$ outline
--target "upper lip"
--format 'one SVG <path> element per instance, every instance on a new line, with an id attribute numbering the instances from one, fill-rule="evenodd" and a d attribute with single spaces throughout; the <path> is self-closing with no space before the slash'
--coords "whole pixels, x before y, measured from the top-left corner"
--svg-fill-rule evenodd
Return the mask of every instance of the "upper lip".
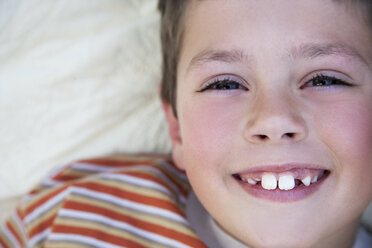
<path id="1" fill-rule="evenodd" d="M 304 163 L 290 162 L 292 163 L 279 164 L 261 165 L 250 168 L 234 173 L 235 174 L 242 174 L 260 172 L 267 172 L 280 173 L 294 169 L 298 169 L 302 168 L 311 169 L 326 170 L 330 170 L 319 164 L 308 163 Z"/>

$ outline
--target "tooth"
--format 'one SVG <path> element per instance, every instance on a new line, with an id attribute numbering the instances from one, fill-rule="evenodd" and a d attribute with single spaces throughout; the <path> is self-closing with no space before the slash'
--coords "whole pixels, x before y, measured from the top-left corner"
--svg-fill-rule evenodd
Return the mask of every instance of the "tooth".
<path id="1" fill-rule="evenodd" d="M 293 176 L 291 175 L 281 175 L 279 178 L 279 188 L 282 190 L 290 190 L 294 188 L 295 186 L 295 181 Z"/>
<path id="2" fill-rule="evenodd" d="M 248 177 L 247 182 L 252 185 L 256 185 L 257 182 L 254 180 L 250 178 L 249 179 Z"/>
<path id="3" fill-rule="evenodd" d="M 305 186 L 309 186 L 311 181 L 311 176 L 307 176 L 301 180 L 302 182 Z"/>
<path id="4" fill-rule="evenodd" d="M 311 183 L 313 183 L 317 182 L 318 178 L 318 176 L 315 176 L 311 181 Z"/>
<path id="5" fill-rule="evenodd" d="M 266 173 L 262 176 L 262 180 L 261 184 L 263 188 L 267 190 L 271 190 L 276 189 L 277 185 L 277 181 L 276 176 L 270 173 Z"/>

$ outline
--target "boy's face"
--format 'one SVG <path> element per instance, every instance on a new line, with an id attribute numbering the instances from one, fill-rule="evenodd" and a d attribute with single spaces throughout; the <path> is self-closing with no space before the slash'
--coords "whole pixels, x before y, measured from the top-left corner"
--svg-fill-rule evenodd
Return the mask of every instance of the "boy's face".
<path id="1" fill-rule="evenodd" d="M 322 0 L 302 1 L 215 0 L 193 2 L 189 7 L 185 22 L 186 26 L 178 69 L 177 109 L 178 119 L 173 118 L 170 108 L 166 107 L 172 137 L 174 157 L 179 167 L 185 170 L 195 192 L 205 207 L 224 229 L 245 243 L 256 247 L 304 247 L 319 245 L 330 247 L 338 242 L 345 245 L 352 236 L 352 231 L 358 224 L 360 215 L 372 197 L 372 73 L 371 34 L 368 28 L 351 9 L 346 10 L 344 5 Z M 269 189 L 277 184 L 290 190 Z"/>

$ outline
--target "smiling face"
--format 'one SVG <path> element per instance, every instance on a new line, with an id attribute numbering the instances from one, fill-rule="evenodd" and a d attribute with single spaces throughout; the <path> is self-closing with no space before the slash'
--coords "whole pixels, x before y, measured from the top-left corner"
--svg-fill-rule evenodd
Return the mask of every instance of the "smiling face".
<path id="1" fill-rule="evenodd" d="M 174 118 L 170 106 L 165 106 L 173 145 L 173 155 L 177 165 L 185 171 L 198 198 L 222 228 L 246 244 L 256 247 L 349 247 L 362 212 L 372 197 L 372 53 L 371 48 L 372 40 L 370 29 L 350 10 L 346 10 L 342 4 L 322 0 L 298 1 L 215 0 L 191 2 L 187 13 L 183 44 L 177 74 L 177 103 L 178 119 Z"/>

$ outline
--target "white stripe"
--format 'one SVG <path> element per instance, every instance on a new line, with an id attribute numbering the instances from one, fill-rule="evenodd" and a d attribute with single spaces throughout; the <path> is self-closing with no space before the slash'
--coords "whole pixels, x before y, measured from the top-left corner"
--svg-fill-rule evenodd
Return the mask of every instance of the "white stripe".
<path id="1" fill-rule="evenodd" d="M 26 224 L 28 224 L 33 221 L 33 220 L 47 211 L 58 203 L 62 201 L 70 192 L 69 193 L 70 189 L 68 188 L 53 197 L 46 202 L 42 204 L 38 207 L 23 219 Z"/>
<path id="2" fill-rule="evenodd" d="M 186 203 L 186 199 L 179 191 L 178 187 L 164 175 L 164 174 L 158 167 L 167 167 L 162 169 L 164 169 L 169 171 L 181 178 L 185 181 L 187 180 L 185 175 L 181 173 L 175 168 L 170 164 L 163 160 L 159 160 L 157 167 L 152 167 L 155 165 L 141 164 L 135 164 L 128 166 L 123 167 L 117 166 L 104 166 L 96 165 L 88 163 L 77 163 L 73 164 L 71 168 L 78 170 L 80 170 L 100 173 L 105 172 L 121 171 L 121 170 L 125 171 L 126 169 L 130 170 L 134 168 L 143 169 L 150 171 L 161 177 L 172 189 L 172 190 L 176 192 L 179 197 L 181 202 L 184 204 Z M 60 182 L 51 180 L 47 182 L 45 179 L 45 183 L 50 183 L 46 185 L 54 186 L 52 185 Z"/>
<path id="3" fill-rule="evenodd" d="M 150 215 L 156 216 L 160 216 L 186 225 L 188 224 L 183 217 L 177 214 L 172 212 L 165 209 L 160 208 L 134 202 L 108 194 L 84 188 L 75 187 L 71 187 L 72 192 L 77 194 L 104 201 L 116 204 L 117 205 L 140 212 L 146 213 Z"/>
<path id="4" fill-rule="evenodd" d="M 187 246 L 173 239 L 162 236 L 136 227 L 124 222 L 119 221 L 97 214 L 90 213 L 79 211 L 62 209 L 59 214 L 59 216 L 77 219 L 81 219 L 100 223 L 106 225 L 132 233 L 140 237 L 160 243 L 165 245 L 169 245 L 172 247 L 186 248 Z"/>
<path id="5" fill-rule="evenodd" d="M 12 247 L 16 247 L 16 248 L 20 247 L 20 245 L 9 229 L 8 229 L 6 225 L 4 225 L 3 227 L 2 225 L 2 230 L 5 236 L 10 242 L 12 245 Z"/>
<path id="6" fill-rule="evenodd" d="M 52 179 L 52 176 L 51 178 L 47 178 L 43 180 L 42 185 L 42 186 L 47 187 L 56 187 L 62 184 L 66 183 L 66 181 L 57 181 Z"/>
<path id="7" fill-rule="evenodd" d="M 49 228 L 48 228 L 43 231 L 44 232 L 39 233 L 36 235 L 31 239 L 29 241 L 26 246 L 30 248 L 33 247 L 40 242 L 45 239 L 46 239 L 49 234 L 51 229 Z"/>
<path id="8" fill-rule="evenodd" d="M 171 171 L 173 174 L 177 174 L 183 181 L 187 182 L 188 180 L 186 174 L 181 172 L 173 165 L 164 160 L 160 160 L 156 162 L 160 163 L 159 164 L 167 168 L 167 170 Z"/>
<path id="9" fill-rule="evenodd" d="M 103 174 L 98 177 L 101 178 L 106 179 L 119 181 L 128 183 L 156 190 L 168 194 L 166 195 L 170 195 L 170 191 L 165 187 L 164 186 L 149 180 L 140 178 L 133 176 L 122 174 Z"/>
<path id="10" fill-rule="evenodd" d="M 78 170 L 94 172 L 109 172 L 115 170 L 117 170 L 121 168 L 120 166 L 102 166 L 93 164 L 85 163 L 76 163 L 74 164 L 73 164 L 72 168 Z"/>
<path id="11" fill-rule="evenodd" d="M 159 168 L 155 167 L 155 168 L 151 166 L 147 165 L 136 165 L 135 169 L 144 170 L 147 172 L 151 172 L 158 176 L 174 191 L 179 198 L 182 203 L 184 204 L 186 203 L 186 199 L 185 198 L 181 193 L 179 189 L 176 184 L 169 180 Z"/>
<path id="12" fill-rule="evenodd" d="M 49 237 L 48 239 L 52 241 L 66 241 L 75 242 L 81 244 L 86 244 L 94 247 L 107 248 L 122 248 L 122 246 L 118 246 L 93 238 L 80 235 L 72 234 L 62 234 L 52 233 Z"/>
<path id="13" fill-rule="evenodd" d="M 18 215 L 17 211 L 13 211 L 12 216 L 13 219 L 15 224 L 16 224 L 16 226 L 20 232 L 22 236 L 23 239 L 26 239 L 26 231 L 23 225 L 21 220 Z"/>

